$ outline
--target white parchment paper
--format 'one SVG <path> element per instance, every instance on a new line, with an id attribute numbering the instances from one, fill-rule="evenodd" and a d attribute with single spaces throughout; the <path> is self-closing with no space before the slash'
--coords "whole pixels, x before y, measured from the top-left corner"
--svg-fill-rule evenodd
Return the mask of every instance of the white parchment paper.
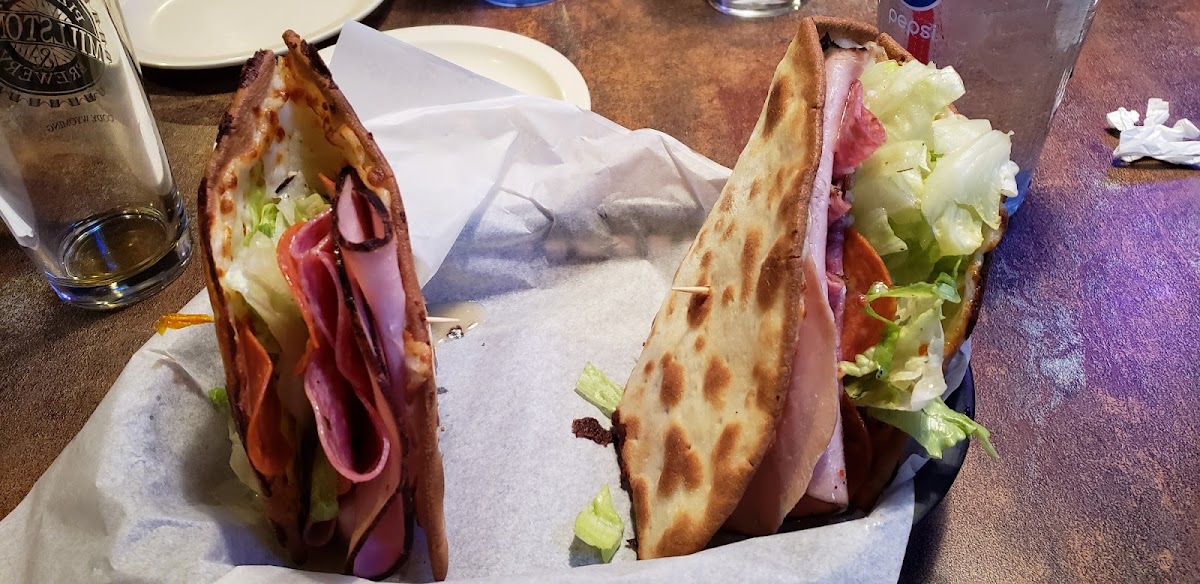
<path id="1" fill-rule="evenodd" d="M 896 581 L 913 519 L 912 482 L 894 485 L 874 512 L 863 519 L 721 546 L 684 558 L 638 562 L 627 547 L 608 566 L 571 534 L 575 514 L 607 483 L 632 538 L 628 497 L 621 489 L 614 451 L 571 435 L 571 420 L 600 414 L 573 393 L 574 380 L 589 360 L 621 383 L 633 366 L 672 275 L 729 172 L 660 132 L 628 130 L 568 104 L 518 94 L 353 22 L 344 29 L 332 67 L 337 81 L 385 152 L 399 179 L 428 303 L 475 300 L 487 310 L 484 325 L 437 348 L 451 580 L 485 578 L 487 582 Z M 0 582 L 350 582 L 352 578 L 290 569 L 249 495 L 229 470 L 225 419 L 209 405 L 204 392 L 224 380 L 212 328 L 201 325 L 152 338 L 132 359 L 95 413 L 16 510 L 0 523 Z M 419 581 L 430 577 L 421 540 L 396 580 Z M 209 312 L 203 293 L 180 311 Z"/>

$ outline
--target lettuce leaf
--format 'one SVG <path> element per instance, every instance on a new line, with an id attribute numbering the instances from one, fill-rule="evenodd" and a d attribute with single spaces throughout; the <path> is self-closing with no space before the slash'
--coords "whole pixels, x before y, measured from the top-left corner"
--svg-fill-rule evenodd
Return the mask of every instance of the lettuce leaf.
<path id="1" fill-rule="evenodd" d="M 923 141 L 890 140 L 878 148 L 861 166 L 854 176 L 853 192 L 854 200 L 851 210 L 857 223 L 863 220 L 859 213 L 869 210 L 882 209 L 889 217 L 908 209 L 919 209 L 923 195 L 925 175 L 929 172 L 929 153 Z"/>
<path id="2" fill-rule="evenodd" d="M 281 341 L 299 338 L 302 342 L 306 337 L 306 328 L 290 289 L 280 270 L 276 254 L 276 241 L 261 231 L 255 231 L 246 239 L 243 247 L 237 252 L 222 281 L 226 288 L 239 293 L 256 316 L 261 319 L 274 339 Z"/>
<path id="3" fill-rule="evenodd" d="M 921 409 L 932 400 L 940 397 L 947 390 L 942 368 L 944 357 L 944 332 L 941 324 L 943 299 L 907 298 L 899 302 L 898 318 L 907 323 L 901 327 L 895 347 L 892 365 L 887 382 L 909 396 L 906 409 Z"/>
<path id="4" fill-rule="evenodd" d="M 993 130 L 990 121 L 983 119 L 973 120 L 961 115 L 951 115 L 932 122 L 932 140 L 930 147 L 934 154 L 939 157 L 958 150 L 974 142 L 979 138 Z"/>
<path id="5" fill-rule="evenodd" d="M 946 255 L 969 255 L 979 248 L 983 240 L 982 225 L 997 229 L 1000 223 L 1000 204 L 1009 182 L 1015 183 L 1016 166 L 1010 161 L 1011 141 L 1007 134 L 992 129 L 941 157 L 927 178 L 921 208 L 926 219 L 932 227 L 942 252 Z"/>
<path id="6" fill-rule="evenodd" d="M 971 437 L 976 439 L 992 459 L 999 459 L 998 455 L 990 441 L 990 432 L 984 427 L 967 416 L 948 407 L 941 399 L 937 398 L 931 401 L 919 411 L 907 411 L 872 408 L 867 408 L 868 415 L 895 427 L 910 435 L 924 448 L 931 458 L 940 459 L 945 449 Z"/>
<path id="7" fill-rule="evenodd" d="M 611 418 L 615 410 L 619 405 L 623 392 L 623 388 L 611 380 L 602 372 L 591 363 L 587 363 L 577 380 L 575 391 L 578 395 L 599 409 L 607 417 Z"/>
<path id="8" fill-rule="evenodd" d="M 892 62 L 886 61 L 869 66 L 860 77 L 864 90 L 864 105 L 880 120 L 887 132 L 890 140 L 920 140 L 928 143 L 932 138 L 932 121 L 946 111 L 947 107 L 966 92 L 961 79 L 952 67 L 938 68 L 932 64 L 925 64 L 913 60 L 898 66 Z"/>
<path id="9" fill-rule="evenodd" d="M 881 208 L 873 208 L 865 211 L 856 218 L 855 228 L 881 257 L 908 250 L 908 244 L 897 237 L 889 222 L 887 211 Z"/>
<path id="10" fill-rule="evenodd" d="M 206 393 L 211 405 L 226 418 L 227 436 L 231 443 L 231 450 L 229 464 L 238 480 L 258 496 L 262 493 L 258 478 L 249 460 L 243 444 L 237 432 L 228 400 L 227 390 L 223 387 L 215 387 Z"/>
<path id="11" fill-rule="evenodd" d="M 606 484 L 593 500 L 577 516 L 574 523 L 574 533 L 581 541 L 598 549 L 604 562 L 610 562 L 620 546 L 624 532 L 624 524 L 613 506 L 609 488 Z"/>
<path id="12" fill-rule="evenodd" d="M 207 392 L 208 399 L 214 408 L 223 412 L 229 410 L 228 398 L 226 389 L 223 387 L 217 386 Z"/>

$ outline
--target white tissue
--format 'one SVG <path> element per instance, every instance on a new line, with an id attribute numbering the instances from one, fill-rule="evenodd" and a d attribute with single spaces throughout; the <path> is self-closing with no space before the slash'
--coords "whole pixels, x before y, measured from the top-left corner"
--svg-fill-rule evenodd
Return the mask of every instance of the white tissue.
<path id="1" fill-rule="evenodd" d="M 1158 98 L 1151 98 L 1147 104 L 1144 125 L 1137 125 L 1138 112 L 1121 108 L 1106 115 L 1108 126 L 1120 132 L 1120 141 L 1113 153 L 1114 157 L 1128 163 L 1147 157 L 1174 164 L 1200 167 L 1200 130 L 1189 119 L 1181 118 L 1171 127 L 1165 125 L 1169 117 L 1169 102 Z"/>
<path id="2" fill-rule="evenodd" d="M 1148 100 L 1144 125 L 1149 126 L 1161 125 L 1165 124 L 1169 116 L 1169 103 L 1159 98 L 1152 98 Z"/>
<path id="3" fill-rule="evenodd" d="M 1181 133 L 1183 138 L 1189 140 L 1194 140 L 1200 137 L 1200 129 L 1188 119 L 1181 118 L 1173 125 L 1173 129 Z"/>
<path id="4" fill-rule="evenodd" d="M 1107 114 L 1108 127 L 1120 131 L 1124 131 L 1136 126 L 1140 118 L 1140 114 L 1135 110 L 1128 110 L 1123 107 L 1121 107 L 1116 110 Z"/>

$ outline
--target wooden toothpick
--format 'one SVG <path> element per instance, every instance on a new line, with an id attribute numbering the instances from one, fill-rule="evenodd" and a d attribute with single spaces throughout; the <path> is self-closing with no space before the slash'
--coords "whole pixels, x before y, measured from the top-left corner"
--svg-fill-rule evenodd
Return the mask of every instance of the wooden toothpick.
<path id="1" fill-rule="evenodd" d="M 683 286 L 679 287 L 672 287 L 671 290 L 679 292 L 699 294 L 709 294 L 711 290 L 709 286 Z"/>
<path id="2" fill-rule="evenodd" d="M 441 323 L 449 324 L 458 323 L 462 320 L 455 318 L 445 317 L 431 316 L 427 316 L 427 323 L 432 324 L 443 324 Z"/>

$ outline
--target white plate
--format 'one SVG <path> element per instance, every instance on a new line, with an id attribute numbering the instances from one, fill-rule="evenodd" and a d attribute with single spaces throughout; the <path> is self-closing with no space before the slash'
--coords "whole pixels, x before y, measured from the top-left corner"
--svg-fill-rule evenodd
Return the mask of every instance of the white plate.
<path id="1" fill-rule="evenodd" d="M 566 57 L 551 47 L 533 39 L 511 32 L 490 28 L 454 25 L 437 25 L 394 29 L 384 33 L 490 79 L 527 94 L 560 99 L 590 110 L 590 93 L 582 74 Z M 327 61 L 334 55 L 335 45 L 321 50 L 322 57 Z"/>
<path id="2" fill-rule="evenodd" d="M 285 49 L 281 36 L 285 30 L 292 29 L 312 44 L 338 33 L 346 21 L 360 19 L 370 14 L 384 0 L 121 0 L 122 13 L 138 59 L 142 65 L 170 69 L 197 69 L 241 64 L 261 48 L 279 52 Z"/>

